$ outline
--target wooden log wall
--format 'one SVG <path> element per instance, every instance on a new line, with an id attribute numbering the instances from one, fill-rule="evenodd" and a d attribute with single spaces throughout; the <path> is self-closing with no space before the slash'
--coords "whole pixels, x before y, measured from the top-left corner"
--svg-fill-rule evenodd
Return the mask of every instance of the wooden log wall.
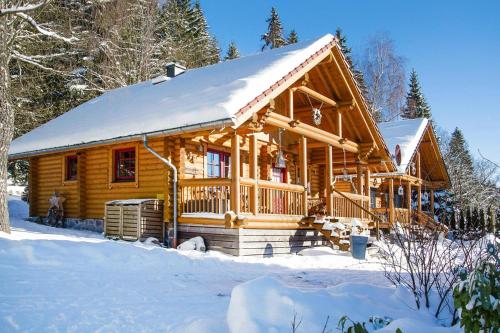
<path id="1" fill-rule="evenodd" d="M 65 157 L 69 153 L 41 156 L 32 160 L 30 171 L 31 187 L 32 202 L 30 216 L 46 216 L 49 206 L 48 200 L 54 191 L 60 192 L 66 199 L 65 205 L 65 217 L 82 218 L 103 218 L 105 202 L 113 200 L 139 198 L 157 198 L 157 195 L 167 195 L 170 191 L 169 170 L 163 163 L 144 148 L 140 142 L 123 144 L 92 148 L 80 151 L 78 161 L 79 175 L 77 181 L 64 181 L 64 169 Z M 112 150 L 131 146 L 136 147 L 138 156 L 138 164 L 136 168 L 138 182 L 122 183 L 111 183 L 112 161 Z M 162 155 L 166 153 L 171 143 L 162 139 L 150 140 L 150 146 Z M 165 217 L 171 212 L 171 206 L 166 204 Z"/>
<path id="2" fill-rule="evenodd" d="M 104 218 L 104 203 L 112 200 L 138 198 L 161 198 L 165 200 L 164 221 L 173 220 L 173 208 L 171 170 L 143 147 L 142 142 L 131 142 L 113 145 L 96 147 L 78 151 L 47 155 L 31 159 L 30 169 L 32 202 L 30 216 L 46 216 L 48 209 L 48 200 L 54 191 L 58 191 L 67 199 L 65 205 L 65 216 L 77 218 Z M 206 137 L 189 138 L 168 137 L 150 139 L 150 146 L 163 156 L 172 160 L 179 171 L 179 179 L 207 178 L 206 153 L 209 148 L 230 153 L 230 147 L 226 144 L 217 144 L 215 140 L 204 141 Z M 135 146 L 137 150 L 137 182 L 112 183 L 113 150 Z M 272 178 L 272 170 L 273 156 L 278 146 L 258 140 L 258 153 L 257 179 L 268 180 Z M 312 197 L 324 197 L 325 179 L 324 164 L 309 164 L 307 172 Z M 299 167 L 297 152 L 286 151 L 287 161 L 287 183 L 297 184 Z M 78 176 L 76 181 L 64 181 L 65 156 L 78 154 Z M 250 177 L 249 164 L 249 139 L 243 137 L 241 143 L 241 154 L 240 175 L 246 178 Z M 347 182 L 337 182 L 336 189 L 351 193 L 351 185 Z"/>
<path id="3" fill-rule="evenodd" d="M 38 192 L 38 183 L 39 179 L 38 174 L 38 158 L 31 158 L 29 161 L 29 204 L 30 202 L 29 211 L 29 216 L 36 216 L 38 213 L 38 200 L 37 196 Z"/>

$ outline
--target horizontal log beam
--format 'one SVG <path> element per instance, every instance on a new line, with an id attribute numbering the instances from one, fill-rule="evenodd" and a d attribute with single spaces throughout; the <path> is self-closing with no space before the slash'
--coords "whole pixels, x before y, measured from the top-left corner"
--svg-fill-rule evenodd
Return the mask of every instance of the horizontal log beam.
<path id="1" fill-rule="evenodd" d="M 352 141 L 345 139 L 333 134 L 317 128 L 316 127 L 292 120 L 288 117 L 272 112 L 267 112 L 265 121 L 266 123 L 274 126 L 283 128 L 287 130 L 307 137 L 318 141 L 326 143 L 338 148 L 344 149 L 349 152 L 358 153 L 359 149 L 358 144 Z"/>
<path id="2" fill-rule="evenodd" d="M 337 103 L 332 99 L 326 96 L 325 96 L 318 92 L 312 89 L 305 86 L 300 86 L 292 89 L 302 92 L 312 97 L 333 107 L 337 106 Z"/>

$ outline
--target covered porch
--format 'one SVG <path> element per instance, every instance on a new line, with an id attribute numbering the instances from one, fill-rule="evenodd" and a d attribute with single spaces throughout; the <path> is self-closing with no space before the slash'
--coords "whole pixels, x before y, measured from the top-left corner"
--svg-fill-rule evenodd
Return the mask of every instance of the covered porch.
<path id="1" fill-rule="evenodd" d="M 370 161 L 357 158 L 370 150 L 371 146 L 358 144 L 327 131 L 283 115 L 270 108 L 260 119 L 252 121 L 242 129 L 203 140 L 221 143 L 229 149 L 227 161 L 230 170 L 226 177 L 180 179 L 180 190 L 179 223 L 214 224 L 223 225 L 227 228 L 266 228 L 293 229 L 308 228 L 307 221 L 318 213 L 339 219 L 357 219 L 363 222 L 367 227 L 370 222 Z"/>
<path id="2" fill-rule="evenodd" d="M 405 224 L 412 223 L 434 223 L 435 207 L 435 191 L 439 190 L 442 184 L 423 180 L 417 177 L 406 174 L 398 173 L 390 173 L 388 174 L 374 174 L 372 183 L 375 187 L 372 188 L 372 197 L 374 201 L 371 208 L 373 212 L 383 220 L 382 228 L 388 228 L 396 223 L 401 223 Z"/>

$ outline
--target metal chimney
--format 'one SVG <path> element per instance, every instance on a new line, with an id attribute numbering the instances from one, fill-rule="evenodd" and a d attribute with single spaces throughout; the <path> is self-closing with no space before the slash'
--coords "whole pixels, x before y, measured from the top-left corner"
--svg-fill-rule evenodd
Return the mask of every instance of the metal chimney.
<path id="1" fill-rule="evenodd" d="M 169 62 L 171 63 L 167 63 L 166 66 L 167 77 L 173 78 L 181 74 L 186 71 L 186 67 L 176 62 Z"/>

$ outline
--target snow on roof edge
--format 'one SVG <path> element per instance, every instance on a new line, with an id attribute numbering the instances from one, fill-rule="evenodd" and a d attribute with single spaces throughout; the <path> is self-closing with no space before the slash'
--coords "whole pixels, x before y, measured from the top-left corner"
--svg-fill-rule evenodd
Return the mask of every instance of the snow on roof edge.
<path id="1" fill-rule="evenodd" d="M 8 159 L 19 159 L 30 156 L 39 155 L 47 153 L 57 152 L 74 149 L 78 149 L 104 144 L 124 141 L 136 138 L 141 140 L 143 135 L 152 136 L 167 135 L 171 135 L 190 131 L 190 128 L 204 129 L 219 126 L 233 126 L 235 123 L 233 118 L 224 118 L 216 121 L 185 126 L 153 132 L 140 133 L 117 137 L 113 138 L 81 143 L 72 145 L 60 146 L 49 148 L 18 153 L 8 154 Z"/>
<path id="2" fill-rule="evenodd" d="M 410 163 L 414 156 L 417 148 L 418 147 L 429 124 L 428 118 L 416 118 L 414 119 L 407 119 L 388 122 L 379 123 L 378 127 L 387 146 L 391 155 L 394 154 L 395 146 L 399 145 L 401 149 L 402 160 L 400 165 L 398 166 L 394 163 L 398 172 L 406 172 Z"/>
<path id="3" fill-rule="evenodd" d="M 147 126 L 126 124 L 127 128 L 113 126 L 110 131 L 105 127 L 101 127 L 100 124 L 108 124 L 112 114 L 106 110 L 128 107 L 121 97 L 128 101 L 133 93 L 142 102 L 142 94 L 149 80 L 134 85 L 111 90 L 81 105 L 16 139 L 11 146 L 9 159 L 43 152 L 69 149 L 127 137 L 181 127 L 182 126 L 160 127 L 165 121 L 165 117 L 160 123 L 154 122 L 152 116 L 167 109 L 169 117 L 166 121 L 176 125 L 190 126 L 199 124 L 199 121 L 187 123 L 186 119 L 196 119 L 210 111 L 213 117 L 206 120 L 231 118 L 233 125 L 237 126 L 237 101 L 267 99 L 255 95 L 266 90 L 283 83 L 283 79 L 291 73 L 293 78 L 302 64 L 310 62 L 310 58 L 319 53 L 323 53 L 325 48 L 329 49 L 335 42 L 336 38 L 329 33 L 318 38 L 270 51 L 244 57 L 233 62 L 239 64 L 231 66 L 220 63 L 189 71 L 190 77 L 200 78 L 195 73 L 213 74 L 211 77 L 218 77 L 229 74 L 228 69 L 239 74 L 228 77 L 229 81 L 217 81 L 209 80 L 205 86 L 204 96 L 197 99 L 206 102 L 200 107 L 199 102 L 195 102 L 186 113 L 182 107 L 178 109 L 178 104 L 186 105 L 185 91 L 189 96 L 190 81 L 186 82 L 184 74 L 176 87 L 168 84 L 166 96 L 151 90 L 151 96 L 158 99 L 161 104 L 155 105 L 150 104 L 145 115 L 149 115 Z M 94 112 L 96 108 L 104 108 L 99 116 L 100 122 L 91 122 L 86 114 Z M 215 89 L 228 93 L 224 88 L 230 87 L 235 98 L 220 99 L 221 92 L 214 95 Z M 77 131 L 64 129 L 64 123 L 76 124 Z M 124 113 L 129 121 L 132 114 L 129 107 Z M 84 125 L 89 131 L 85 132 L 87 139 L 81 135 L 81 129 Z M 176 90 L 168 95 L 168 90 Z M 267 80 L 261 80 L 264 74 Z M 171 110 L 177 110 L 172 116 Z M 263 69 L 255 72 L 255 68 Z M 243 107 L 248 104 L 239 104 Z M 194 110 L 199 110 L 195 115 Z M 254 71 L 248 71 L 254 67 Z M 218 118 L 213 116 L 223 116 Z"/>

